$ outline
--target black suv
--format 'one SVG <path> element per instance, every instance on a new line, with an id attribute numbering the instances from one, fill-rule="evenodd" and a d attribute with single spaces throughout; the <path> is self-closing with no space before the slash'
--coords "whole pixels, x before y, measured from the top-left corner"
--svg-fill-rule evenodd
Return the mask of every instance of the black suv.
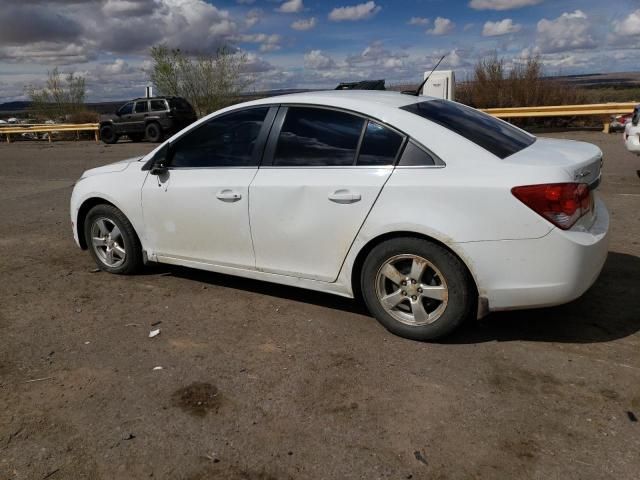
<path id="1" fill-rule="evenodd" d="M 183 97 L 152 97 L 150 98 L 139 98 L 126 103 L 117 110 L 115 116 L 101 121 L 100 126 L 100 136 L 103 142 L 110 144 L 116 143 L 120 137 L 125 135 L 135 142 L 141 141 L 145 138 L 152 142 L 161 142 L 165 135 L 175 133 L 195 121 L 197 117 L 193 108 Z"/>

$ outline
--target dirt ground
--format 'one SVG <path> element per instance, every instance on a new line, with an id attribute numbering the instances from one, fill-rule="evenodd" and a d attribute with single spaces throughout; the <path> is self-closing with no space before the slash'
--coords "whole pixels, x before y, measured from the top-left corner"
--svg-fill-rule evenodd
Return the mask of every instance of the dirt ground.
<path id="1" fill-rule="evenodd" d="M 150 151 L 152 144 L 97 145 L 91 141 L 0 144 L 0 413 L 0 479 L 278 479 L 567 479 L 637 479 L 640 471 L 640 183 L 640 159 L 624 151 L 620 135 L 576 132 L 552 135 L 597 143 L 605 153 L 604 179 L 600 190 L 613 216 L 609 259 L 598 282 L 579 300 L 560 308 L 497 314 L 470 324 L 441 344 L 408 341 L 389 334 L 355 302 L 322 294 L 179 268 L 156 267 L 139 276 L 125 277 L 97 273 L 88 253 L 78 250 L 72 240 L 68 208 L 72 185 L 84 169 Z M 152 328 L 161 328 L 159 337 L 147 337 Z"/>

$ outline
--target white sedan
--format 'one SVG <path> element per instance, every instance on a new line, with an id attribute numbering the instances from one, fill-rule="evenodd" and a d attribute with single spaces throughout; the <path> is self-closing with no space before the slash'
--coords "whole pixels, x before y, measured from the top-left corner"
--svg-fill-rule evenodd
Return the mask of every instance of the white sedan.
<path id="1" fill-rule="evenodd" d="M 640 105 L 635 107 L 631 120 L 627 122 L 624 130 L 623 137 L 627 150 L 640 156 Z"/>
<path id="2" fill-rule="evenodd" d="M 596 280 L 606 259 L 609 218 L 606 208 L 594 192 L 600 181 L 602 152 L 592 144 L 535 137 L 507 123 L 455 102 L 391 92 L 327 91 L 274 97 L 236 105 L 213 113 L 180 132 L 146 156 L 87 170 L 76 184 L 71 199 L 72 231 L 79 246 L 89 251 L 100 268 L 111 273 L 131 274 L 148 262 L 180 265 L 353 297 L 361 294 L 372 314 L 390 331 L 408 338 L 424 340 L 445 336 L 473 314 L 479 317 L 491 311 L 549 306 L 568 302 L 582 295 Z"/>

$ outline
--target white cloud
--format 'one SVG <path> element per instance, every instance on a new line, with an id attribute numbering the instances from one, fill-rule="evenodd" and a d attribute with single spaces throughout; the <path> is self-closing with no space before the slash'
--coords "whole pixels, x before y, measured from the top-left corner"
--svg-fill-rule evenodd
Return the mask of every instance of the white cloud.
<path id="1" fill-rule="evenodd" d="M 432 29 L 428 29 L 427 32 L 428 34 L 437 36 L 442 35 L 446 35 L 452 32 L 455 27 L 455 23 L 450 20 L 451 19 L 441 17 L 437 17 L 434 21 L 434 26 Z"/>
<path id="2" fill-rule="evenodd" d="M 406 23 L 409 25 L 420 26 L 424 26 L 428 25 L 430 21 L 428 18 L 422 17 L 413 17 Z"/>
<path id="3" fill-rule="evenodd" d="M 378 13 L 382 9 L 373 1 L 368 1 L 364 3 L 352 6 L 338 7 L 332 10 L 329 15 L 329 19 L 333 21 L 356 21 L 370 18 Z"/>
<path id="4" fill-rule="evenodd" d="M 592 35 L 592 27 L 587 15 L 582 10 L 576 10 L 571 13 L 565 13 L 553 20 L 541 19 L 537 25 L 537 42 L 542 52 L 546 53 L 559 52 L 570 50 L 593 48 L 597 45 Z"/>
<path id="5" fill-rule="evenodd" d="M 288 0 L 281 4 L 277 11 L 283 13 L 296 13 L 300 12 L 304 9 L 303 0 Z"/>
<path id="6" fill-rule="evenodd" d="M 275 69 L 273 65 L 263 59 L 254 53 L 250 52 L 245 54 L 245 58 L 246 62 L 243 67 L 243 73 L 260 73 L 269 72 Z"/>
<path id="7" fill-rule="evenodd" d="M 246 43 L 253 43 L 260 44 L 259 50 L 262 52 L 268 52 L 278 50 L 281 48 L 280 41 L 281 43 L 281 35 L 276 34 L 255 33 L 257 34 L 244 34 L 234 37 L 235 41 Z"/>
<path id="8" fill-rule="evenodd" d="M 291 28 L 295 30 L 302 31 L 307 31 L 315 28 L 317 22 L 315 17 L 312 17 L 308 19 L 302 19 L 295 21 L 291 24 Z"/>
<path id="9" fill-rule="evenodd" d="M 264 12 L 259 8 L 255 8 L 248 11 L 245 18 L 245 25 L 247 28 L 251 28 L 260 22 L 264 16 Z"/>
<path id="10" fill-rule="evenodd" d="M 498 11 L 514 9 L 535 5 L 541 3 L 545 0 L 471 0 L 469 4 L 470 7 L 477 10 L 498 10 Z"/>
<path id="11" fill-rule="evenodd" d="M 256 0 L 237 0 L 235 1 L 239 4 L 246 5 L 250 5 L 256 2 L 254 1 Z"/>
<path id="12" fill-rule="evenodd" d="M 614 32 L 619 35 L 627 36 L 631 36 L 640 35 L 640 9 L 633 11 L 628 17 L 621 21 L 613 21 L 614 28 Z"/>
<path id="13" fill-rule="evenodd" d="M 309 52 L 304 54 L 304 67 L 307 69 L 316 70 L 335 67 L 336 63 L 331 57 L 325 54 L 320 50 L 312 50 Z"/>
<path id="14" fill-rule="evenodd" d="M 482 32 L 482 36 L 499 36 L 519 32 L 522 27 L 520 24 L 514 24 L 512 20 L 507 18 L 500 21 L 493 22 L 489 21 L 485 22 Z"/>

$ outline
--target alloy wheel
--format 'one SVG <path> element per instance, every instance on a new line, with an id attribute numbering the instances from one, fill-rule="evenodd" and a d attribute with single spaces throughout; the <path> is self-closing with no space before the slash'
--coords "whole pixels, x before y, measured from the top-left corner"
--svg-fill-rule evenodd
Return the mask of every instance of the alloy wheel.
<path id="1" fill-rule="evenodd" d="M 386 312 L 399 322 L 412 326 L 419 326 L 433 323 L 441 317 L 448 305 L 448 289 L 446 281 L 441 272 L 430 262 L 426 259 L 417 255 L 407 254 L 392 256 L 382 264 L 376 276 L 376 294 L 379 301 Z"/>
<path id="2" fill-rule="evenodd" d="M 104 217 L 99 217 L 93 223 L 91 229 L 91 238 L 92 248 L 101 262 L 105 265 L 111 268 L 116 268 L 121 266 L 126 260 L 126 254 L 123 236 L 119 228 L 111 219 Z"/>

